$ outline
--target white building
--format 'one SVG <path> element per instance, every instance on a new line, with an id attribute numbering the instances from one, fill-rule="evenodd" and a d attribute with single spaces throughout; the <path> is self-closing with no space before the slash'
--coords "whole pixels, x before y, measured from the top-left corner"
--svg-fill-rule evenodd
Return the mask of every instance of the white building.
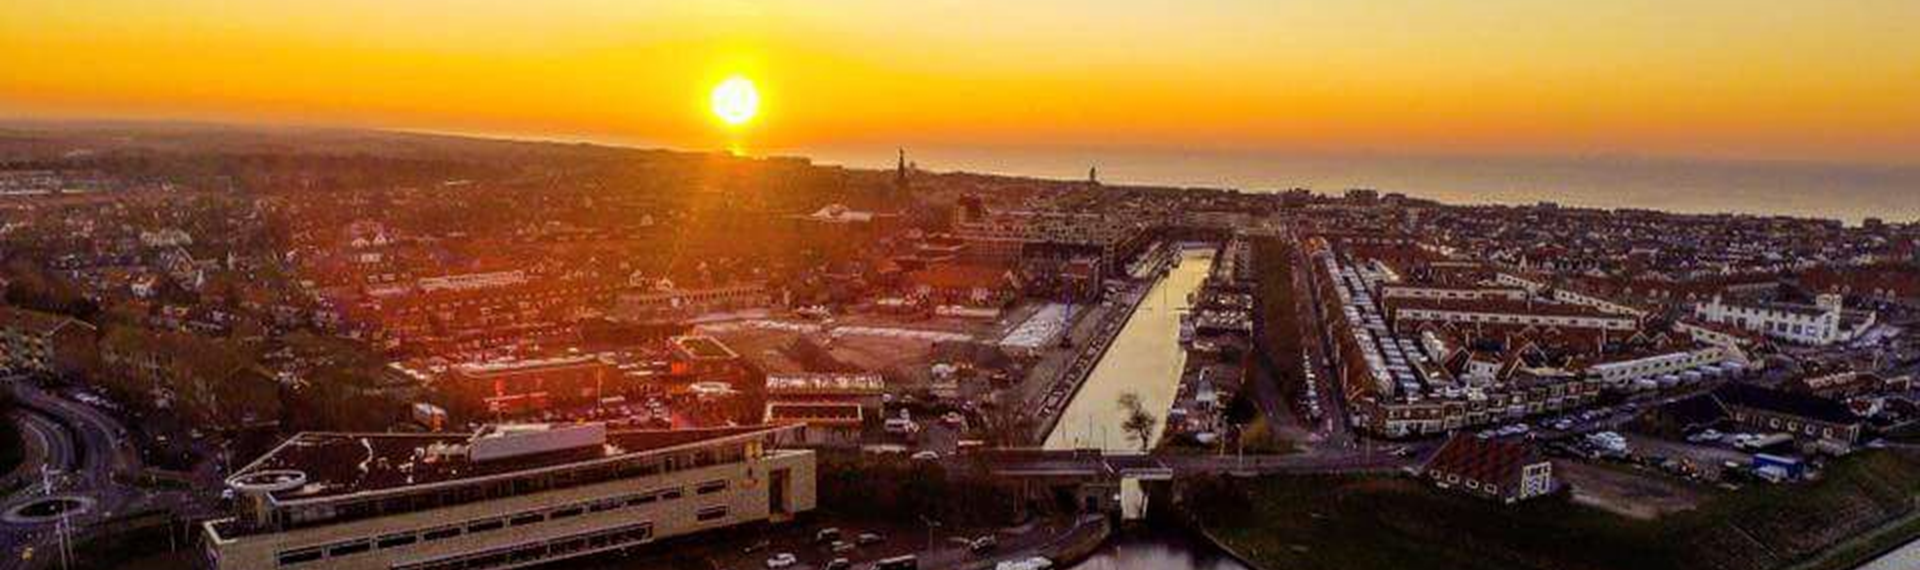
<path id="1" fill-rule="evenodd" d="M 1535 302 L 1518 302 L 1493 298 L 1469 300 L 1402 297 L 1386 301 L 1388 319 L 1397 326 L 1410 322 L 1426 321 L 1448 323 L 1466 323 L 1595 329 L 1627 332 L 1637 330 L 1639 326 L 1638 319 L 1632 316 L 1605 312 L 1582 305 Z"/>
<path id="2" fill-rule="evenodd" d="M 1710 302 L 1696 306 L 1695 315 L 1706 322 L 1734 326 L 1772 338 L 1802 345 L 1824 346 L 1853 340 L 1875 325 L 1877 317 L 1875 313 L 1867 311 L 1851 311 L 1844 308 L 1841 296 L 1834 294 L 1822 294 L 1814 306 L 1777 303 L 1738 305 L 1726 303 L 1718 295 Z"/>
<path id="3" fill-rule="evenodd" d="M 1708 374 L 1719 374 L 1727 370 L 1726 365 L 1744 365 L 1744 356 L 1732 348 L 1721 345 L 1706 345 L 1627 358 L 1594 364 L 1588 368 L 1587 373 L 1612 388 L 1628 387 L 1642 381 L 1652 381 L 1659 382 L 1664 379 L 1672 379 L 1674 383 L 1686 378 L 1698 379 Z"/>
<path id="4" fill-rule="evenodd" d="M 636 276 L 629 280 L 632 285 L 642 289 L 620 295 L 614 312 L 625 317 L 640 318 L 664 315 L 678 315 L 689 316 L 750 309 L 763 309 L 771 306 L 773 299 L 763 283 L 746 282 L 706 287 L 682 288 L 665 279 L 652 280 Z"/>
<path id="5" fill-rule="evenodd" d="M 1422 285 L 1391 284 L 1380 287 L 1381 298 L 1415 298 L 1445 300 L 1472 300 L 1495 299 L 1511 301 L 1526 301 L 1529 291 L 1520 288 L 1500 287 L 1457 287 Z"/>
<path id="6" fill-rule="evenodd" d="M 760 426 L 703 430 L 610 431 L 598 424 L 492 427 L 471 435 L 370 433 L 302 433 L 285 442 L 228 480 L 239 496 L 235 516 L 204 523 L 206 553 L 215 569 L 490 570 L 549 563 L 598 553 L 643 547 L 655 540 L 753 522 L 783 522 L 814 507 L 815 458 L 809 451 L 771 449 L 768 444 L 788 427 Z"/>
<path id="7" fill-rule="evenodd" d="M 417 280 L 417 288 L 424 292 L 449 291 L 464 291 L 526 284 L 529 280 L 524 270 L 499 271 L 444 275 L 435 277 L 424 277 Z"/>

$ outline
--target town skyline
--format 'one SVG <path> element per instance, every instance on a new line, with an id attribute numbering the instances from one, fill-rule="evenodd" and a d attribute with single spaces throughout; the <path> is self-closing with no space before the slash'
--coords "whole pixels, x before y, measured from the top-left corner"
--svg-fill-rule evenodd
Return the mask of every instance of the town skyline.
<path id="1" fill-rule="evenodd" d="M 1914 570 L 1920 567 L 1920 18 L 1916 0 L 1616 0 L 1594 4 L 1527 0 L 539 0 L 20 0 L 0 8 L 0 357 L 0 570 Z"/>

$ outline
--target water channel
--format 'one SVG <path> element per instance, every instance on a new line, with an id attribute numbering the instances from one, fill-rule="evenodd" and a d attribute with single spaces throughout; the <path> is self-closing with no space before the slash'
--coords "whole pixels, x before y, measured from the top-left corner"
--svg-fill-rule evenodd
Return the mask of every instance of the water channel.
<path id="1" fill-rule="evenodd" d="M 1165 417 L 1177 394 L 1180 376 L 1186 357 L 1178 339 L 1180 314 L 1187 309 L 1189 296 L 1198 289 L 1210 270 L 1213 260 L 1211 253 L 1190 252 L 1184 254 L 1170 271 L 1153 285 L 1063 414 L 1043 445 L 1048 449 L 1080 449 L 1095 448 L 1118 451 L 1137 451 L 1141 446 L 1121 428 L 1127 414 L 1118 403 L 1123 394 L 1137 394 L 1146 408 L 1160 421 L 1154 428 L 1155 440 L 1164 426 Z"/>
<path id="2" fill-rule="evenodd" d="M 1214 261 L 1210 252 L 1183 252 L 1176 265 L 1152 286 L 1067 409 L 1044 444 L 1047 449 L 1096 448 L 1115 451 L 1138 451 L 1141 446 L 1120 427 L 1127 414 L 1118 402 L 1123 394 L 1138 394 L 1145 408 L 1160 420 L 1154 429 L 1154 440 L 1164 428 L 1165 417 L 1176 396 L 1186 354 L 1178 339 L 1180 315 L 1189 308 L 1188 300 L 1206 278 Z M 1143 528 L 1118 534 L 1089 558 L 1071 567 L 1075 570 L 1248 570 L 1202 537 L 1171 529 Z"/>
<path id="3" fill-rule="evenodd" d="M 1229 556 L 1202 537 L 1174 530 L 1147 529 L 1139 531 L 1130 531 L 1113 537 L 1090 557 L 1071 567 L 1070 570 L 1252 570 L 1247 566 Z"/>

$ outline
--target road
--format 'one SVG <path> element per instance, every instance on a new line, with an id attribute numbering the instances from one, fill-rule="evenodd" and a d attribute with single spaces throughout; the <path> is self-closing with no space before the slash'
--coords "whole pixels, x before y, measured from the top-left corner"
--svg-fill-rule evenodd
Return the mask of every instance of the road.
<path id="1" fill-rule="evenodd" d="M 1338 473 L 1376 473 L 1393 471 L 1416 465 L 1419 453 L 1395 454 L 1363 450 L 1335 450 L 1290 454 L 1251 455 L 1205 455 L 1174 453 L 1157 453 L 1146 455 L 1115 454 L 1110 456 L 1085 455 L 1070 451 L 1021 450 L 997 452 L 1004 455 L 989 458 L 994 472 L 1010 476 L 1103 476 L 1114 471 L 1145 467 L 1166 468 L 1174 478 L 1216 474 L 1255 475 Z M 963 469 L 974 465 L 972 457 L 946 458 L 949 468 Z"/>
<path id="2" fill-rule="evenodd" d="M 63 471 L 72 469 L 72 444 L 67 439 L 67 432 L 40 414 L 29 412 L 13 412 L 6 420 L 16 422 L 23 441 L 24 453 L 20 464 L 0 481 L 0 489 L 11 489 L 31 482 L 38 483 L 44 468 Z"/>
<path id="3" fill-rule="evenodd" d="M 160 495 L 125 484 L 142 470 L 140 457 L 127 440 L 125 428 L 115 419 L 91 406 L 71 401 L 17 378 L 6 381 L 6 388 L 14 392 L 25 433 L 45 448 L 44 462 L 55 474 L 49 478 L 52 494 L 83 497 L 94 501 L 91 509 L 70 519 L 71 526 L 82 529 L 125 513 L 179 503 L 184 497 L 177 493 Z M 18 524 L 0 523 L 0 570 L 24 567 L 22 555 L 30 550 L 40 559 L 57 552 L 53 524 Z M 36 482 L 0 502 L 8 508 L 46 495 L 48 490 Z"/>
<path id="4" fill-rule="evenodd" d="M 1332 359 L 1331 349 L 1334 345 L 1331 336 L 1332 327 L 1323 312 L 1318 289 L 1313 286 L 1313 277 L 1318 269 L 1306 253 L 1306 249 L 1296 242 L 1289 248 L 1295 257 L 1292 289 L 1301 338 L 1306 339 L 1307 364 L 1315 373 L 1316 389 L 1324 413 L 1321 425 L 1315 427 L 1328 443 L 1335 446 L 1351 448 L 1356 446 L 1356 437 L 1349 424 L 1344 388 L 1337 380 L 1339 376 Z"/>

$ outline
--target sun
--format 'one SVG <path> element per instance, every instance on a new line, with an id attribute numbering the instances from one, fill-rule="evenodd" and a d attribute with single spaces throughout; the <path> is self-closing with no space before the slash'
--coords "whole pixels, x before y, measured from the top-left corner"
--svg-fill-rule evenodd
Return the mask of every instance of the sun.
<path id="1" fill-rule="evenodd" d="M 726 79 L 712 90 L 711 101 L 712 112 L 724 123 L 731 126 L 742 125 L 752 120 L 757 113 L 759 102 L 759 95 L 752 81 L 744 77 L 737 76 Z"/>

